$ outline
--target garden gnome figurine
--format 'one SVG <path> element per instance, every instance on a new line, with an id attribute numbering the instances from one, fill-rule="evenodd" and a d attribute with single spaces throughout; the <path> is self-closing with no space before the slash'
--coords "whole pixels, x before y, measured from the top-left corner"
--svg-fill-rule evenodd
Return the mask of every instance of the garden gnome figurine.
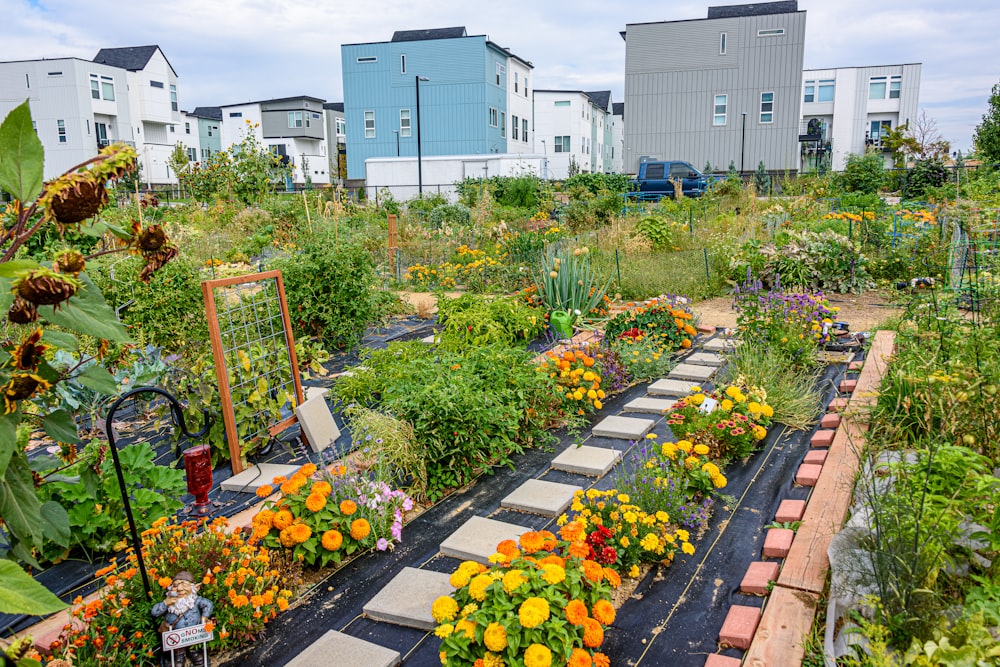
<path id="1" fill-rule="evenodd" d="M 164 617 L 158 630 L 162 632 L 199 625 L 207 621 L 213 612 L 213 602 L 197 595 L 198 586 L 194 583 L 194 579 L 190 572 L 182 571 L 176 574 L 167 590 L 167 597 L 153 606 L 151 613 L 155 618 Z M 200 646 L 193 646 L 173 651 L 174 666 L 184 667 L 186 663 L 185 658 L 190 657 L 193 667 L 205 667 L 203 653 Z"/>

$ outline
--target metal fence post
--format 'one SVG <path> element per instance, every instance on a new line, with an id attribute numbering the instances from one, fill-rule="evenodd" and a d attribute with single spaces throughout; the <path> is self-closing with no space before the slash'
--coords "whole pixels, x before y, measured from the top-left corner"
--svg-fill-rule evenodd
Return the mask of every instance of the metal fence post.
<path id="1" fill-rule="evenodd" d="M 710 280 L 710 275 L 709 260 L 707 252 L 707 248 L 703 248 L 704 263 L 705 267 L 706 281 Z"/>
<path id="2" fill-rule="evenodd" d="M 619 250 L 616 246 L 615 253 L 615 257 L 618 287 L 619 291 L 622 289 L 622 285 L 620 267 L 619 254 Z"/>

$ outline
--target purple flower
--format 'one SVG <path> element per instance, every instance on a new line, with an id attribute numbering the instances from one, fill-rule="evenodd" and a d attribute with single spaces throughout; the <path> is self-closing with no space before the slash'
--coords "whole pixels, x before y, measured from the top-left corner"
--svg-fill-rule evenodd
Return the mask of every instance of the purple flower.
<path id="1" fill-rule="evenodd" d="M 413 509 L 413 500 L 408 497 L 404 499 L 402 507 L 404 511 L 409 511 Z"/>
<path id="2" fill-rule="evenodd" d="M 376 547 L 379 551 L 383 551 L 387 550 L 389 543 L 385 538 L 380 538 L 377 543 Z"/>

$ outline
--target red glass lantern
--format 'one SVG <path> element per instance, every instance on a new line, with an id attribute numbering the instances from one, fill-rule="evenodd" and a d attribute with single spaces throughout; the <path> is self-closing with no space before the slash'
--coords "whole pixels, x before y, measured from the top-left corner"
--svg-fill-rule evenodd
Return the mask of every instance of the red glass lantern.
<path id="1" fill-rule="evenodd" d="M 187 480 L 187 490 L 196 498 L 193 505 L 188 512 L 194 514 L 206 515 L 211 513 L 210 503 L 208 496 L 213 484 L 211 457 L 211 448 L 206 444 L 186 449 L 183 453 Z"/>

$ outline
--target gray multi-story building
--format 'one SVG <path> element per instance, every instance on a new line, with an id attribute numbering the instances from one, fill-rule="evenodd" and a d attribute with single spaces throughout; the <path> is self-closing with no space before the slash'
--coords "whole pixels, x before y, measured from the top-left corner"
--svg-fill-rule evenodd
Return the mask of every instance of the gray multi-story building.
<path id="1" fill-rule="evenodd" d="M 707 19 L 628 24 L 621 35 L 626 40 L 624 170 L 634 172 L 641 159 L 685 160 L 700 168 L 709 162 L 713 169 L 725 170 L 731 162 L 741 171 L 753 171 L 762 160 L 768 170 L 799 170 L 799 133 L 806 12 L 798 10 L 797 0 L 709 8 Z"/>

